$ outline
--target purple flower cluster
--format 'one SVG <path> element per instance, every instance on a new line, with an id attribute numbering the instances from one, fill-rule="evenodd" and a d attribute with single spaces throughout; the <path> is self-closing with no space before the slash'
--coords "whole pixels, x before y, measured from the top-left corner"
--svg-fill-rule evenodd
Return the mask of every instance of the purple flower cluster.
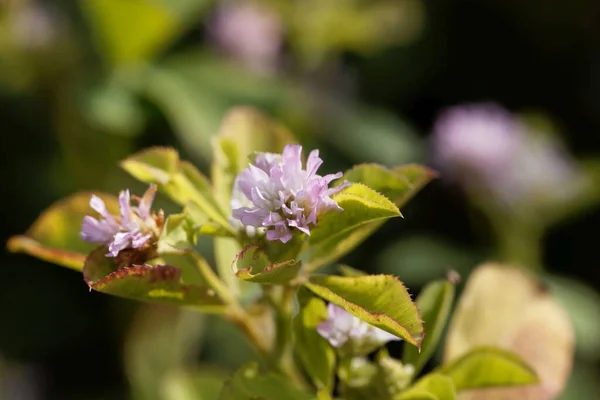
<path id="1" fill-rule="evenodd" d="M 329 188 L 329 184 L 334 180 L 342 177 L 342 172 L 321 176 L 316 173 L 323 161 L 319 156 L 318 150 L 314 150 L 309 154 L 305 170 L 302 165 L 302 147 L 298 145 L 286 145 L 282 154 L 258 153 L 253 163 L 241 172 L 234 183 L 234 192 L 239 190 L 248 201 L 248 206 L 241 206 L 239 199 L 232 200 L 233 216 L 246 226 L 266 229 L 267 240 L 279 240 L 286 244 L 292 237 L 292 229 L 296 229 L 306 234 L 310 234 L 310 228 L 316 225 L 319 216 L 330 211 L 343 211 L 331 196 L 348 186 L 347 182 L 335 188 Z"/>
<path id="2" fill-rule="evenodd" d="M 158 226 L 155 218 L 151 211 L 151 207 L 155 197 L 157 189 L 156 185 L 152 185 L 138 201 L 138 207 L 131 205 L 131 198 L 129 190 L 122 191 L 119 196 L 120 217 L 116 218 L 109 213 L 103 200 L 93 194 L 90 201 L 90 206 L 101 216 L 100 220 L 90 216 L 84 217 L 81 228 L 80 237 L 87 242 L 107 245 L 109 252 L 107 256 L 116 257 L 120 251 L 130 248 L 138 249 L 143 247 L 153 237 L 158 235 Z"/>
<path id="3" fill-rule="evenodd" d="M 252 2 L 232 0 L 223 2 L 218 9 L 211 27 L 215 41 L 221 50 L 230 56 L 256 72 L 265 73 L 272 72 L 276 68 L 282 44 L 283 28 L 279 17 L 267 7 Z"/>
<path id="4" fill-rule="evenodd" d="M 550 202 L 562 200 L 577 193 L 581 188 L 584 180 L 575 163 L 558 141 L 550 136 L 529 127 L 506 110 L 494 104 L 474 104 L 452 107 L 441 114 L 436 123 L 433 134 L 433 150 L 435 161 L 446 176 L 467 188 L 478 192 L 487 191 L 497 203 L 511 207 L 521 206 L 525 204 L 536 204 L 541 201 Z"/>
<path id="5" fill-rule="evenodd" d="M 340 349 L 343 347 L 355 356 L 367 354 L 382 346 L 389 341 L 397 341 L 401 339 L 389 333 L 367 323 L 352 315 L 342 308 L 330 302 L 327 307 L 328 313 L 328 319 L 317 326 L 317 331 L 323 338 L 327 339 L 332 347 Z"/>

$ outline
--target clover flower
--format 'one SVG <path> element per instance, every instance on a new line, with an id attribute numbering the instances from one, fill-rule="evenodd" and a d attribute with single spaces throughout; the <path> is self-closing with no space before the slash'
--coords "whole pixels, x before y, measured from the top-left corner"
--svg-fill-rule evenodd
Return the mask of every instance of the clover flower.
<path id="1" fill-rule="evenodd" d="M 353 356 L 358 356 L 367 354 L 382 346 L 390 341 L 397 341 L 401 339 L 389 333 L 367 323 L 354 316 L 342 308 L 330 302 L 327 307 L 328 315 L 328 319 L 317 326 L 317 332 L 324 338 L 328 340 L 332 347 L 339 349 L 343 352 L 351 354 Z"/>
<path id="2" fill-rule="evenodd" d="M 493 104 L 475 104 L 463 106 L 453 107 L 444 111 L 437 120 L 434 128 L 433 139 L 433 148 L 436 161 L 449 177 L 459 181 L 467 177 L 476 181 L 475 184 L 487 184 L 510 166 L 521 143 L 523 127 L 513 117 L 509 112 L 500 107 Z"/>
<path id="3" fill-rule="evenodd" d="M 310 235 L 310 229 L 316 225 L 319 217 L 326 212 L 343 210 L 330 196 L 350 185 L 346 182 L 335 188 L 329 188 L 329 184 L 334 180 L 342 177 L 342 172 L 320 176 L 317 171 L 323 161 L 319 156 L 318 150 L 313 150 L 309 155 L 305 169 L 303 169 L 301 155 L 303 148 L 299 145 L 286 145 L 282 154 L 266 153 L 258 153 L 252 163 L 238 175 L 234 184 L 234 193 L 239 190 L 246 198 L 246 206 L 238 199 L 232 200 L 232 216 L 246 226 L 266 229 L 266 236 L 269 241 L 279 240 L 284 243 L 290 240 L 294 229 Z"/>
<path id="4" fill-rule="evenodd" d="M 258 73 L 269 73 L 275 70 L 281 53 L 283 30 L 282 24 L 277 14 L 263 5 L 246 1 L 226 1 L 218 7 L 216 14 L 210 26 L 213 38 L 221 51 Z"/>
<path id="5" fill-rule="evenodd" d="M 108 257 L 115 257 L 122 251 L 129 248 L 138 249 L 144 247 L 151 239 L 159 235 L 163 217 L 160 212 L 158 216 L 150 211 L 157 189 L 156 185 L 151 185 L 142 198 L 136 198 L 138 206 L 131 206 L 131 198 L 129 190 L 122 191 L 119 196 L 119 202 L 120 216 L 116 218 L 109 213 L 103 200 L 93 194 L 89 205 L 102 217 L 98 219 L 91 216 L 85 216 L 82 222 L 80 237 L 87 242 L 107 245 L 109 250 Z"/>
<path id="6" fill-rule="evenodd" d="M 574 161 L 559 141 L 552 137 L 528 126 L 506 110 L 494 104 L 474 104 L 470 105 L 453 107 L 441 114 L 435 125 L 432 140 L 435 161 L 448 177 L 470 190 L 474 189 L 478 192 L 487 191 L 497 203 L 511 208 L 532 204 L 560 202 L 578 194 L 585 184 L 585 178 Z"/>

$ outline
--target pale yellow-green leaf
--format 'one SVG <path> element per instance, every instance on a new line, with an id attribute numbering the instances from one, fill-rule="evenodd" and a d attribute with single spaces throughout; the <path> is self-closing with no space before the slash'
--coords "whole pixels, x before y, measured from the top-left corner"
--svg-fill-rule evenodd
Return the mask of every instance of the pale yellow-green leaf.
<path id="1" fill-rule="evenodd" d="M 186 370 L 172 370 L 164 377 L 161 383 L 161 399 L 166 400 L 217 400 L 222 389 L 223 383 L 228 377 L 226 373 L 213 366 L 201 366 L 203 367 Z"/>
<path id="2" fill-rule="evenodd" d="M 480 347 L 472 350 L 466 354 L 452 361 L 441 368 L 440 372 L 451 378 L 457 391 L 468 389 L 494 387 L 503 387 L 535 384 L 539 382 L 537 375 L 534 370 L 515 354 L 498 348 L 490 347 Z"/>
<path id="3" fill-rule="evenodd" d="M 332 197 L 343 210 L 340 212 L 331 211 L 324 215 L 318 222 L 318 226 L 311 231 L 310 242 L 313 246 L 338 235 L 342 235 L 356 227 L 377 220 L 401 216 L 400 212 L 397 206 L 387 198 L 363 184 L 353 184 Z"/>
<path id="4" fill-rule="evenodd" d="M 390 169 L 377 164 L 363 164 L 354 167 L 345 173 L 343 178 L 337 181 L 340 183 L 346 180 L 350 182 L 362 184 L 391 199 L 397 207 L 401 207 L 420 190 L 435 176 L 434 172 L 425 167 L 418 165 L 402 165 Z M 352 250 L 380 227 L 386 219 L 380 219 L 357 226 L 340 235 L 324 241 L 313 248 L 307 269 L 313 271 L 340 258 Z"/>
<path id="5" fill-rule="evenodd" d="M 157 250 L 159 253 L 168 252 L 175 252 L 190 249 L 195 244 L 196 240 L 195 233 L 192 224 L 188 215 L 184 213 L 179 214 L 172 214 L 168 216 L 166 220 L 158 242 L 158 246 Z"/>
<path id="6" fill-rule="evenodd" d="M 456 398 L 454 385 L 451 379 L 444 375 L 436 373 L 426 375 L 415 383 L 413 387 L 409 389 L 398 397 L 398 400 L 408 400 L 426 398 L 430 398 L 425 393 L 430 394 L 435 400 L 453 400 Z"/>
<path id="7" fill-rule="evenodd" d="M 404 285 L 396 277 L 389 275 L 370 275 L 359 277 L 320 276 L 312 276 L 306 285 L 309 289 L 326 300 L 339 305 L 358 318 L 397 336 L 420 348 L 424 333 L 422 320 L 417 309 Z M 372 296 L 375 292 L 378 296 Z"/>

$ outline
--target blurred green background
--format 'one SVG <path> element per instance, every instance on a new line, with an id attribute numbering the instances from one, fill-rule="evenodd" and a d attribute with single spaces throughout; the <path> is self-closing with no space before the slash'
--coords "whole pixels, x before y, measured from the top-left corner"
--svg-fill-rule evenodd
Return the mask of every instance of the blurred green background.
<path id="1" fill-rule="evenodd" d="M 572 153 L 578 157 L 600 157 L 600 3 L 594 0 L 575 0 L 568 3 L 557 0 L 305 0 L 224 1 L 198 0 L 3 0 L 0 5 L 0 146 L 4 195 L 0 212 L 0 230 L 3 241 L 26 230 L 44 208 L 72 192 L 91 188 L 114 192 L 128 186 L 138 193 L 144 189 L 116 167 L 117 162 L 132 152 L 153 145 L 170 145 L 206 172 L 211 160 L 210 140 L 226 110 L 235 105 L 253 105 L 289 126 L 307 147 L 320 149 L 329 173 L 363 162 L 394 164 L 431 161 L 428 138 L 440 110 L 461 103 L 493 101 L 515 111 L 536 111 L 553 121 Z M 70 399 L 183 398 L 176 370 L 159 389 L 154 381 L 163 368 L 189 363 L 212 364 L 211 374 L 229 371 L 253 355 L 227 324 L 172 309 L 148 307 L 88 291 L 79 274 L 25 256 L 2 252 L 1 256 L 0 303 L 0 399 Z M 465 275 L 478 263 L 494 256 L 492 228 L 457 187 L 439 178 L 403 209 L 404 219 L 390 222 L 343 262 L 366 271 L 396 273 L 414 292 L 451 266 Z M 578 364 L 566 399 L 600 399 L 596 381 L 600 356 L 600 263 L 596 254 L 600 210 L 596 207 L 575 215 L 548 230 L 543 238 L 543 261 L 552 286 L 576 323 Z"/>

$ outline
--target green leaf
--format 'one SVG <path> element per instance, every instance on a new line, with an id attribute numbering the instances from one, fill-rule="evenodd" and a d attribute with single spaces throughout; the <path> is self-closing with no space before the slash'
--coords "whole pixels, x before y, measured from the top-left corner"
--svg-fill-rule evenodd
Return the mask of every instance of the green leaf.
<path id="1" fill-rule="evenodd" d="M 324 338 L 317 333 L 317 327 L 320 323 L 327 319 L 327 309 L 324 301 L 314 296 L 305 289 L 301 288 L 298 293 L 298 300 L 300 308 L 299 313 L 293 318 L 293 324 L 296 353 L 303 365 L 306 372 L 311 378 L 317 388 L 324 388 L 330 391 L 333 389 L 334 379 L 334 371 L 336 358 L 334 350 Z"/>
<path id="2" fill-rule="evenodd" d="M 55 203 L 43 212 L 24 235 L 14 236 L 7 243 L 8 250 L 12 252 L 23 252 L 46 261 L 50 262 L 79 271 L 82 270 L 87 254 L 96 247 L 82 240 L 79 235 L 83 218 L 87 215 L 96 215 L 88 204 L 93 193 L 89 192 L 80 192 Z M 118 202 L 116 198 L 106 194 L 94 193 L 104 201 L 109 212 L 118 214 Z"/>
<path id="3" fill-rule="evenodd" d="M 384 219 L 401 216 L 400 212 L 396 205 L 384 196 L 362 184 L 352 184 L 352 185 L 333 196 L 333 198 L 343 210 L 342 212 L 330 212 L 324 215 L 320 220 L 318 226 L 311 231 L 310 240 L 311 245 L 316 245 L 326 240 L 333 240 L 337 235 L 342 235 L 356 227 L 375 220 Z"/>
<path id="4" fill-rule="evenodd" d="M 107 59 L 114 64 L 140 62 L 148 59 L 164 48 L 182 33 L 188 24 L 193 22 L 193 17 L 207 5 L 209 1 L 197 1 L 193 2 L 182 0 L 175 1 L 139 0 L 87 0 L 79 2 L 83 11 L 91 26 L 94 37 Z"/>
<path id="5" fill-rule="evenodd" d="M 399 337 L 420 348 L 424 333 L 422 320 L 417 309 L 404 285 L 396 277 L 389 275 L 369 275 L 360 277 L 316 276 L 311 277 L 306 285 L 309 289 L 326 300 L 339 305 L 358 318 Z M 372 296 L 375 292 L 378 296 Z"/>
<path id="6" fill-rule="evenodd" d="M 166 219 L 158 244 L 158 253 L 172 252 L 176 252 L 189 249 L 196 243 L 196 239 L 195 230 L 192 225 L 190 218 L 186 213 L 182 213 L 178 214 L 172 214 Z"/>
<path id="7" fill-rule="evenodd" d="M 121 167 L 134 177 L 144 182 L 157 184 L 163 192 L 169 196 L 174 202 L 185 206 L 192 202 L 198 205 L 194 217 L 200 219 L 199 211 L 207 215 L 198 223 L 205 223 L 207 219 L 214 221 L 227 230 L 232 231 L 225 213 L 213 195 L 213 189 L 207 178 L 203 175 L 189 162 L 181 161 L 176 151 L 170 148 L 153 147 L 142 151 L 127 158 L 121 163 Z"/>
<path id="8" fill-rule="evenodd" d="M 262 245 L 256 244 L 246 246 L 237 256 L 235 262 L 237 267 L 236 276 L 246 281 L 264 284 L 283 284 L 295 279 L 299 272 L 301 267 L 301 262 L 293 260 L 288 260 L 276 263 L 272 263 L 267 256 Z"/>
<path id="9" fill-rule="evenodd" d="M 166 376 L 161 385 L 161 399 L 168 400 L 217 400 L 222 389 L 223 383 L 227 378 L 227 374 L 218 370 L 212 367 L 204 367 L 191 370 L 177 370 L 173 371 Z"/>
<path id="10" fill-rule="evenodd" d="M 384 196 L 390 198 L 397 207 L 401 207 L 435 176 L 434 172 L 420 165 L 404 165 L 389 169 L 377 164 L 362 164 L 355 167 L 346 172 L 340 182 L 347 180 L 354 183 L 365 185 Z M 386 220 L 375 220 L 355 227 L 327 240 L 322 241 L 311 249 L 310 261 L 307 270 L 313 271 L 340 258 L 351 251 L 381 226 Z"/>
<path id="11" fill-rule="evenodd" d="M 478 347 L 446 365 L 441 368 L 440 372 L 451 378 L 457 391 L 468 389 L 515 386 L 535 384 L 539 382 L 537 375 L 523 360 L 513 353 L 493 347 Z"/>
<path id="12" fill-rule="evenodd" d="M 424 389 L 418 388 L 412 388 L 402 393 L 393 400 L 440 400 L 434 394 Z"/>
<path id="13" fill-rule="evenodd" d="M 135 265 L 118 268 L 114 259 L 105 256 L 106 250 L 103 246 L 91 252 L 86 261 L 83 271 L 84 279 L 90 288 L 103 293 L 140 301 L 163 303 L 192 307 L 211 312 L 219 312 L 224 310 L 224 301 L 218 297 L 213 289 L 203 285 L 183 283 L 181 279 L 182 271 L 176 267 L 164 265 Z"/>
<path id="14" fill-rule="evenodd" d="M 397 166 L 390 169 L 378 164 L 361 164 L 355 166 L 344 174 L 342 179 L 357 183 L 361 183 L 381 193 L 392 200 L 400 208 L 420 190 L 436 176 L 435 172 L 428 168 L 417 164 L 412 164 Z"/>
<path id="15" fill-rule="evenodd" d="M 425 376 L 415 383 L 413 387 L 400 395 L 399 400 L 409 400 L 425 398 L 425 399 L 432 398 L 438 400 L 454 400 L 456 396 L 453 381 L 448 377 L 437 373 L 433 373 Z M 425 393 L 430 394 L 430 397 L 424 397 Z"/>
<path id="16" fill-rule="evenodd" d="M 316 400 L 333 400 L 329 392 L 325 389 L 320 389 L 322 390 L 318 390 Z"/>
<path id="17" fill-rule="evenodd" d="M 251 363 L 240 368 L 229 380 L 225 382 L 223 389 L 218 399 L 221 400 L 243 400 L 247 399 L 264 400 L 314 400 L 314 396 L 304 392 L 299 391 L 292 386 L 290 381 L 279 375 L 272 373 L 260 373 L 256 363 Z"/>
<path id="18" fill-rule="evenodd" d="M 449 315 L 454 297 L 455 292 L 455 288 L 453 284 L 446 280 L 431 283 L 425 287 L 416 299 L 416 303 L 421 313 L 426 334 L 424 338 L 420 353 L 413 347 L 405 347 L 403 355 L 403 362 L 414 366 L 416 376 L 420 372 L 434 352 L 443 331 Z"/>
<path id="19" fill-rule="evenodd" d="M 363 271 L 356 269 L 346 265 L 340 265 L 339 268 L 340 272 L 342 276 L 351 277 L 358 277 L 367 275 L 367 273 Z"/>

